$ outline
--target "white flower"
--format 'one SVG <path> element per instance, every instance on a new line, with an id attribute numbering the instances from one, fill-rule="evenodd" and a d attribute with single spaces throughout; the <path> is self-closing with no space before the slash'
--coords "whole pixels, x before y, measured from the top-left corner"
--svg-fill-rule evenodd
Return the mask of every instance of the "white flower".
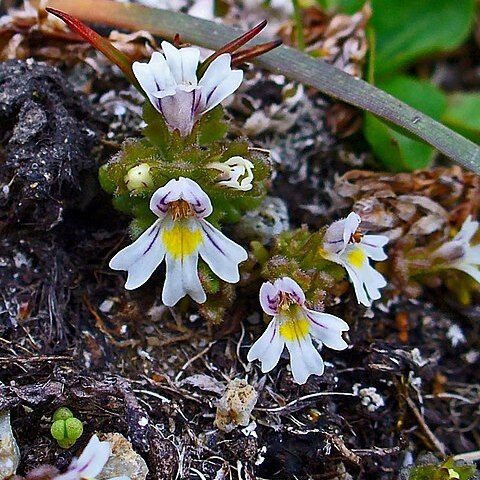
<path id="1" fill-rule="evenodd" d="M 274 368 L 278 362 L 285 345 L 289 351 L 292 373 L 295 381 L 300 384 L 305 383 L 311 374 L 322 375 L 324 371 L 324 363 L 319 353 L 312 343 L 312 336 L 327 347 L 337 350 L 342 350 L 348 347 L 340 332 L 349 330 L 348 324 L 336 316 L 311 310 L 305 307 L 305 295 L 299 285 L 289 277 L 284 277 L 272 283 L 265 281 L 260 290 L 260 300 L 263 310 L 274 317 L 263 334 L 250 349 L 247 357 L 250 362 L 256 359 L 261 361 L 263 374 Z"/>
<path id="2" fill-rule="evenodd" d="M 159 218 L 133 243 L 116 254 L 110 262 L 110 268 L 117 270 L 126 270 L 128 274 L 125 288 L 130 290 L 137 288 L 146 282 L 166 257 L 166 277 L 161 299 L 165 305 L 172 306 L 187 294 L 198 303 L 205 303 L 206 295 L 198 277 L 198 255 L 200 255 L 216 275 L 226 282 L 235 283 L 239 281 L 238 265 L 248 257 L 247 252 L 240 246 L 229 239 L 205 220 L 213 211 L 210 199 L 197 183 L 190 179 L 181 177 L 177 180 L 173 179 L 154 193 L 150 201 L 150 208 Z"/>
<path id="3" fill-rule="evenodd" d="M 197 79 L 197 68 L 199 63 L 200 53 L 199 49 L 191 47 L 178 49 L 167 41 L 161 43 L 163 54 L 155 51 L 148 63 L 134 62 L 132 66 L 133 73 L 153 105 L 162 115 L 168 126 L 172 130 L 178 130 L 182 136 L 189 135 L 196 121 L 204 114 L 219 104 L 239 87 L 243 78 L 243 71 L 231 69 L 231 55 L 226 53 L 220 55 L 210 64 L 202 77 Z"/>
<path id="4" fill-rule="evenodd" d="M 250 191 L 253 187 L 252 183 L 254 176 L 252 171 L 254 166 L 250 161 L 240 156 L 234 156 L 223 162 L 213 162 L 207 165 L 209 167 L 220 171 L 221 173 L 218 178 L 219 180 L 219 184 L 224 186 L 242 191 Z"/>
<path id="5" fill-rule="evenodd" d="M 358 229 L 361 222 L 361 217 L 352 211 L 346 218 L 335 222 L 327 229 L 323 242 L 323 256 L 329 260 L 342 265 L 346 270 L 354 287 L 358 302 L 366 306 L 370 306 L 372 301 L 379 299 L 381 295 L 379 289 L 387 285 L 384 277 L 370 265 L 369 260 L 381 261 L 387 258 L 383 248 L 388 242 L 388 237 L 381 235 L 363 235 Z"/>
<path id="6" fill-rule="evenodd" d="M 447 242 L 436 250 L 432 255 L 436 258 L 440 258 L 444 263 L 440 266 L 443 268 L 448 268 L 460 270 L 469 275 L 480 283 L 480 271 L 478 267 L 480 266 L 480 244 L 470 245 L 470 242 L 477 231 L 480 223 L 472 220 L 471 216 L 468 216 L 457 235 L 451 240 Z"/>
<path id="7" fill-rule="evenodd" d="M 101 473 L 111 454 L 111 447 L 109 441 L 100 441 L 96 435 L 93 435 L 79 458 L 74 458 L 70 465 L 65 473 L 54 477 L 53 480 L 91 480 L 96 478 Z M 110 479 L 111 480 L 131 480 L 126 476 L 121 476 Z"/>

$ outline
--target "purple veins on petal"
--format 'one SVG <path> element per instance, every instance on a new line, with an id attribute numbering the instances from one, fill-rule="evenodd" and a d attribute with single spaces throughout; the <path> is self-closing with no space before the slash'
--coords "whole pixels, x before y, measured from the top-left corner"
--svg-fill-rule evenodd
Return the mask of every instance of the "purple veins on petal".
<path id="1" fill-rule="evenodd" d="M 150 232 L 149 232 L 148 236 L 150 236 L 155 230 L 155 235 L 146 249 L 143 253 L 143 255 L 144 255 L 149 252 L 157 239 L 160 231 L 160 226 L 157 226 L 157 227 Z"/>

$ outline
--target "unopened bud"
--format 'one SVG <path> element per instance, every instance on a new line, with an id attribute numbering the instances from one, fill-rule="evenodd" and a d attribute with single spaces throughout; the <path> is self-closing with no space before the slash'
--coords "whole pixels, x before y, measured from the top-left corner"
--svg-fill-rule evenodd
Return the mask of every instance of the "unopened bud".
<path id="1" fill-rule="evenodd" d="M 139 191 L 143 189 L 151 188 L 153 185 L 153 180 L 150 172 L 151 168 L 147 163 L 143 163 L 139 165 L 130 169 L 127 173 L 124 179 L 126 185 L 129 190 L 134 193 Z"/>

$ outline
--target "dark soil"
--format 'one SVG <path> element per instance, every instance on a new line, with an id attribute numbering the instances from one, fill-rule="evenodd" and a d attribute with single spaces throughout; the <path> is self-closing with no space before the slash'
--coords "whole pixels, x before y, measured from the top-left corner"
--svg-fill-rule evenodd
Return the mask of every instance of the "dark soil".
<path id="1" fill-rule="evenodd" d="M 367 310 L 345 296 L 332 312 L 349 321 L 349 349 L 343 352 L 323 351 L 327 366 L 323 377 L 311 377 L 305 386 L 296 385 L 286 367 L 286 357 L 268 376 L 245 360 L 248 348 L 264 329 L 256 296 L 231 309 L 221 326 L 211 329 L 196 313 L 195 307 L 186 300 L 173 310 L 159 304 L 162 282 L 161 272 L 134 293 L 123 290 L 124 276 L 108 269 L 108 259 L 126 243 L 127 218 L 115 212 L 96 182 L 96 170 L 120 146 L 109 132 L 138 132 L 139 118 L 129 110 L 120 116 L 112 112 L 100 94 L 106 87 L 94 83 L 88 97 L 72 88 L 63 73 L 42 63 L 13 61 L 0 65 L 0 199 L 0 410 L 11 409 L 13 429 L 22 453 L 21 474 L 45 462 L 64 468 L 95 431 L 124 433 L 148 463 L 151 478 L 206 478 L 393 479 L 410 457 L 431 450 L 440 457 L 478 449 L 480 441 L 478 410 L 480 405 L 479 340 L 480 307 L 461 308 L 441 291 L 426 292 L 419 300 L 396 296 Z M 349 166 L 336 160 L 352 149 L 326 133 L 330 141 L 304 150 L 297 161 L 307 163 L 306 177 L 298 180 L 295 168 L 280 169 L 271 189 L 286 200 L 294 227 L 309 219 L 314 227 L 345 212 L 337 209 L 332 191 L 335 177 Z M 246 378 L 261 394 L 252 416 L 257 423 L 254 436 L 237 429 L 227 435 L 213 426 L 218 390 L 191 380 L 203 374 L 222 387 L 232 378 Z M 72 450 L 62 451 L 50 435 L 48 419 L 60 405 L 68 405 L 85 424 L 85 434 Z M 355 383 L 360 388 L 375 387 L 385 405 L 369 409 L 353 391 Z M 138 107 L 138 99 L 131 92 L 117 98 L 129 106 Z M 329 102 L 317 97 L 312 103 L 322 118 Z M 452 326 L 457 326 L 465 337 L 456 343 L 451 336 Z M 117 92 L 128 87 L 118 76 L 113 82 Z M 284 135 L 295 135 L 295 126 Z"/>

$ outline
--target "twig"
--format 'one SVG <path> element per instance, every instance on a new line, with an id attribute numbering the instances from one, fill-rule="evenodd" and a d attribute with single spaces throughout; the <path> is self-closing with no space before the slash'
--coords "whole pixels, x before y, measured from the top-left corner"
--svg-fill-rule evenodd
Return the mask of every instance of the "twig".
<path id="1" fill-rule="evenodd" d="M 294 406 L 301 402 L 321 397 L 330 396 L 338 396 L 357 397 L 353 393 L 339 392 L 320 392 L 318 393 L 310 394 L 299 398 L 283 406 L 271 408 L 264 408 L 258 407 L 253 410 L 270 413 L 277 413 Z"/>
<path id="2" fill-rule="evenodd" d="M 82 298 L 87 308 L 94 318 L 95 320 L 95 326 L 109 339 L 111 343 L 120 348 L 131 347 L 135 347 L 140 343 L 138 340 L 132 339 L 121 341 L 116 340 L 106 327 L 102 318 L 91 304 L 91 303 L 86 295 L 83 295 Z"/>
<path id="3" fill-rule="evenodd" d="M 239 340 L 237 344 L 236 350 L 237 358 L 240 363 L 246 372 L 248 373 L 249 371 L 248 365 L 243 362 L 241 358 L 240 351 L 241 347 L 245 334 L 245 328 L 243 324 L 244 323 L 240 321 L 241 331 L 241 335 Z"/>
<path id="4" fill-rule="evenodd" d="M 476 450 L 476 451 L 467 452 L 455 455 L 453 457 L 454 460 L 462 460 L 466 462 L 476 462 L 480 460 L 480 450 Z"/>
<path id="5" fill-rule="evenodd" d="M 471 400 L 467 398 L 460 395 L 446 392 L 441 392 L 434 395 L 432 394 L 424 395 L 425 400 L 426 399 L 434 399 L 438 398 L 443 399 L 454 399 L 459 400 L 465 402 L 463 403 L 471 404 L 476 403 Z"/>
<path id="6" fill-rule="evenodd" d="M 212 341 L 201 351 L 196 355 L 188 360 L 182 367 L 175 378 L 175 382 L 179 382 L 178 381 L 181 377 L 186 369 L 193 363 L 207 353 L 210 349 L 216 342 L 217 341 Z"/>
<path id="7" fill-rule="evenodd" d="M 361 465 L 361 458 L 357 455 L 345 445 L 344 441 L 339 436 L 331 434 L 326 434 L 327 437 L 341 454 L 347 459 L 356 465 Z"/>
<path id="8" fill-rule="evenodd" d="M 0 357 L 0 364 L 7 363 L 15 363 L 19 362 L 24 363 L 38 363 L 54 361 L 65 361 L 72 362 L 74 357 L 64 356 L 54 356 L 42 355 L 40 356 L 35 356 L 29 357 L 25 356 L 5 357 Z"/>
<path id="9" fill-rule="evenodd" d="M 407 404 L 411 410 L 420 426 L 431 443 L 434 448 L 443 456 L 447 455 L 446 454 L 445 446 L 443 444 L 435 435 L 428 426 L 425 421 L 422 415 L 410 397 L 404 396 Z"/>

